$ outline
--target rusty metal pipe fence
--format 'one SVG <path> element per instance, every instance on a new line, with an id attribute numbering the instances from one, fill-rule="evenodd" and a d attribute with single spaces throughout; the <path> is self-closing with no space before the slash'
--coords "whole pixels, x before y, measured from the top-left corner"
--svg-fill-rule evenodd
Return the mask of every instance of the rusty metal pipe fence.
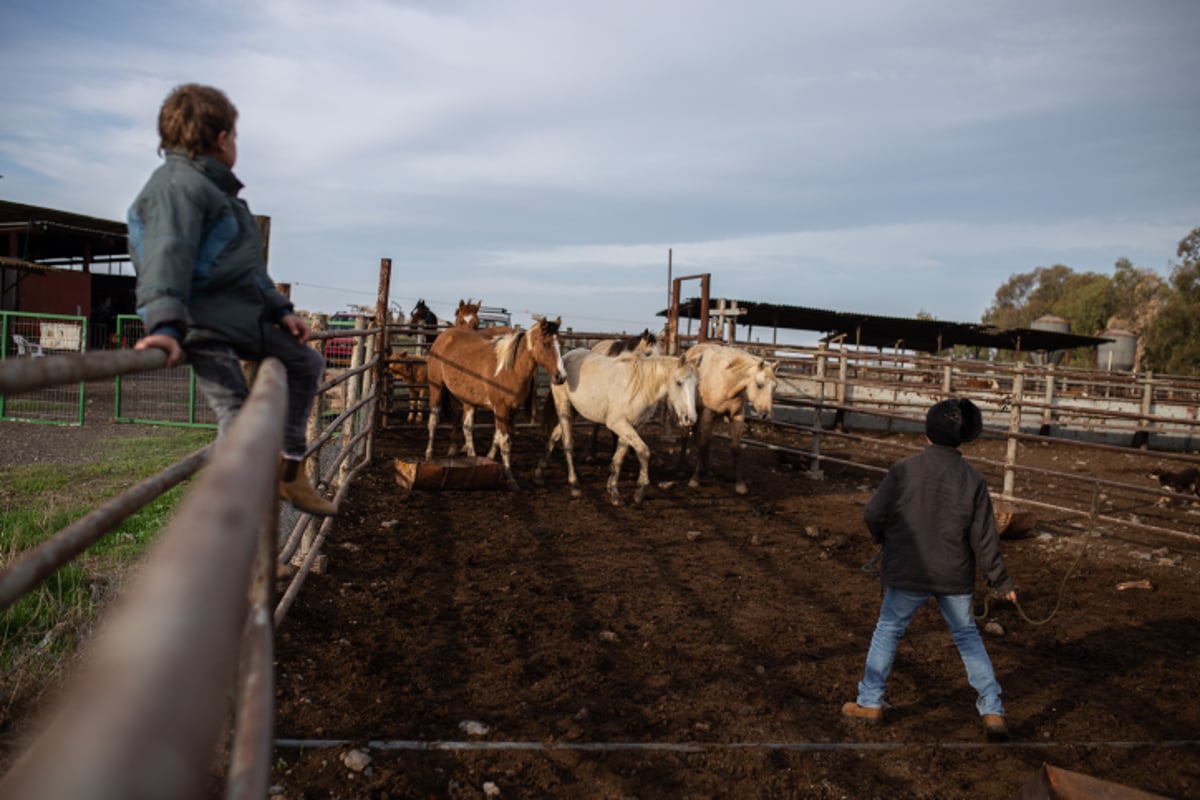
<path id="1" fill-rule="evenodd" d="M 258 366 L 250 396 L 227 436 L 120 494 L 26 553 L 0 572 L 0 611 L 9 606 L 140 508 L 206 466 L 149 553 L 137 579 L 106 617 L 56 706 L 43 721 L 38 737 L 0 780 L 1 797 L 157 798 L 201 797 L 232 697 L 236 698 L 233 737 L 225 795 L 229 799 L 267 797 L 272 751 L 274 628 L 280 624 L 318 556 L 334 518 L 318 521 L 302 513 L 289 535 L 281 537 L 276 483 L 286 397 L 286 374 L 280 362 L 269 358 Z M 314 346 L 333 336 L 355 338 L 351 367 L 321 384 L 313 413 L 308 463 L 319 464 L 315 478 L 341 502 L 358 473 L 370 462 L 380 360 L 375 352 L 377 328 L 368 329 L 361 317 L 354 329 L 313 333 Z M 157 350 L 120 350 L 7 361 L 0 365 L 0 395 L 162 368 L 166 354 Z M 278 603 L 273 596 L 278 565 L 300 565 Z"/>
<path id="2" fill-rule="evenodd" d="M 835 440 L 868 444 L 896 451 L 895 459 L 916 452 L 922 447 L 889 437 L 889 433 L 924 433 L 924 414 L 931 404 L 946 397 L 968 397 L 985 408 L 985 437 L 1006 442 L 1003 461 L 963 454 L 986 472 L 997 498 L 1014 505 L 1107 524 L 1115 528 L 1200 544 L 1200 534 L 1188 515 L 1163 512 L 1159 503 L 1180 503 L 1181 495 L 1152 486 L 1106 480 L 1075 472 L 1050 470 L 1020 463 L 1019 443 L 1044 447 L 1068 446 L 1104 455 L 1121 454 L 1145 464 L 1145 473 L 1164 462 L 1200 469 L 1200 458 L 1188 446 L 1200 442 L 1200 421 L 1195 416 L 1200 400 L 1200 381 L 1185 378 L 1107 373 L 1012 364 L 956 363 L 954 359 L 893 356 L 883 354 L 772 346 L 768 348 L 747 348 L 779 361 L 780 388 L 776 394 L 776 413 L 769 424 L 774 429 L 809 438 L 807 450 L 752 438 L 742 438 L 745 445 L 783 452 L 807 461 L 809 477 L 821 477 L 821 463 L 838 464 L 881 476 L 891 462 L 870 463 L 822 451 L 822 441 Z M 1110 398 L 1118 392 L 1139 408 L 1126 414 L 1116 409 L 1082 407 L 1077 395 L 1072 406 L 1062 405 L 1062 380 L 1070 386 L 1092 386 L 1091 397 Z M 1126 446 L 1088 440 L 1088 434 L 1104 434 L 1112 420 L 1124 423 L 1115 436 L 1128 439 Z M 1058 486 L 1055 503 L 1033 497 L 1034 481 Z M 1150 445 L 1172 437 L 1183 443 L 1180 449 L 1154 449 Z M 1054 425 L 1046 425 L 1047 414 L 1053 414 Z M 804 421 L 788 422 L 788 415 Z"/>

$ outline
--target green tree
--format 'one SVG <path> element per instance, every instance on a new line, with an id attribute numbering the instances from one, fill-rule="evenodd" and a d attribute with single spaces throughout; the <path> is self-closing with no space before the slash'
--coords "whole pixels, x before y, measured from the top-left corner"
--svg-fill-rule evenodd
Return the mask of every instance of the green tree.
<path id="1" fill-rule="evenodd" d="M 1104 327 L 1108 329 L 1127 330 L 1137 335 L 1137 340 L 1134 369 L 1141 370 L 1145 357 L 1146 333 L 1163 307 L 1168 287 L 1166 281 L 1154 271 L 1134 266 L 1127 258 L 1120 258 L 1116 262 L 1111 284 L 1112 313 Z"/>
<path id="2" fill-rule="evenodd" d="M 1193 229 L 1179 244 L 1176 255 L 1180 260 L 1173 268 L 1162 305 L 1145 332 L 1145 367 L 1160 372 L 1191 376 L 1200 375 L 1200 227 Z"/>
<path id="3" fill-rule="evenodd" d="M 1072 273 L 1063 282 L 1060 296 L 1052 307 L 1052 313 L 1069 321 L 1072 332 L 1085 335 L 1093 335 L 1104 329 L 1111 314 L 1112 302 L 1111 280 L 1106 276 L 1095 273 Z"/>
<path id="4" fill-rule="evenodd" d="M 992 305 L 984 313 L 981 322 L 1003 328 L 1027 327 L 1039 317 L 1055 313 L 1054 309 L 1062 298 L 1069 278 L 1074 274 L 1070 267 L 1061 264 L 1050 267 L 1038 267 L 1033 272 L 1014 275 L 998 289 Z"/>

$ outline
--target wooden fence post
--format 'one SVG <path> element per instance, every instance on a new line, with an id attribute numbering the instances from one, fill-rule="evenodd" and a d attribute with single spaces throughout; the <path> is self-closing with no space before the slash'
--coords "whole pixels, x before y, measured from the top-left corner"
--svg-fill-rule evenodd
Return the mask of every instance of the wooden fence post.
<path id="1" fill-rule="evenodd" d="M 1023 401 L 1024 375 L 1023 366 L 1019 361 L 1015 367 L 1013 381 L 1013 391 L 1008 434 L 1002 495 L 1004 499 L 1010 500 L 1014 499 L 1015 474 L 1017 439 L 1015 435 L 1020 432 L 1021 412 Z"/>
<path id="2" fill-rule="evenodd" d="M 1043 402 L 1045 406 L 1042 413 L 1042 420 L 1039 432 L 1040 435 L 1049 436 L 1052 429 L 1054 418 L 1053 406 L 1054 402 L 1054 391 L 1055 377 L 1054 375 L 1055 365 L 1051 363 L 1046 366 Z"/>
<path id="3" fill-rule="evenodd" d="M 820 443 L 822 428 L 822 414 L 825 396 L 825 378 L 827 365 L 826 344 L 821 343 L 816 365 L 816 374 L 818 391 L 817 402 L 814 408 L 809 466 L 807 476 L 813 479 L 820 479 L 823 475 L 820 465 Z"/>
<path id="4" fill-rule="evenodd" d="M 1153 406 L 1153 371 L 1146 371 L 1143 386 L 1140 411 L 1143 416 L 1138 421 L 1138 427 L 1131 446 L 1143 449 L 1148 449 L 1151 422 L 1148 418 L 1151 414 Z"/>

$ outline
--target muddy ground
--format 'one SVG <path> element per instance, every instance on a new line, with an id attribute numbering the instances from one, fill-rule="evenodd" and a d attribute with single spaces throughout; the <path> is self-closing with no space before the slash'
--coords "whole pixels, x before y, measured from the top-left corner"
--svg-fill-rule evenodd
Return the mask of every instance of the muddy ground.
<path id="1" fill-rule="evenodd" d="M 527 428 L 515 438 L 514 461 L 524 491 L 403 492 L 396 484 L 392 458 L 417 459 L 424 448 L 424 432 L 387 431 L 376 442 L 377 462 L 356 481 L 327 548 L 327 570 L 311 577 L 278 633 L 277 738 L 307 743 L 278 747 L 273 778 L 277 795 L 288 798 L 413 798 L 498 796 L 505 798 L 1009 798 L 1045 763 L 1168 797 L 1200 797 L 1200 599 L 1197 595 L 1200 546 L 1182 537 L 1156 537 L 1057 513 L 1042 512 L 1035 532 L 1004 543 L 1004 554 L 1022 597 L 1029 623 L 1009 604 L 992 604 L 986 617 L 1005 631 L 985 638 L 1004 691 L 1013 741 L 987 745 L 957 653 L 932 605 L 918 615 L 896 658 L 885 725 L 872 728 L 840 719 L 840 704 L 853 698 L 878 610 L 879 582 L 862 568 L 875 552 L 860 513 L 880 474 L 830 463 L 822 480 L 808 478 L 800 460 L 753 448 L 745 451 L 750 494 L 733 493 L 727 444 L 714 447 L 715 476 L 692 490 L 676 471 L 670 444 L 651 436 L 655 484 L 642 506 L 611 506 L 603 492 L 605 465 L 579 465 L 585 496 L 569 498 L 561 454 L 555 454 L 544 488 L 529 481 L 542 439 Z M 1023 444 L 1020 461 L 1067 473 L 1148 485 L 1145 457 Z M 1156 520 L 1167 514 L 1200 531 L 1198 508 L 1167 507 L 1108 488 L 1096 496 L 1102 514 Z M 823 452 L 885 467 L 914 440 L 896 435 L 883 445 L 828 441 Z M 1049 501 L 1092 492 L 1053 475 L 1032 474 L 1019 487 Z M 1003 459 L 1003 441 L 969 444 L 967 455 Z M 346 753 L 366 749 L 370 764 L 359 773 L 343 765 Z M 1118 589 L 1123 582 L 1146 580 L 1152 588 Z M 982 465 L 997 493 L 1001 474 Z M 634 473 L 627 468 L 622 487 L 628 498 Z"/>

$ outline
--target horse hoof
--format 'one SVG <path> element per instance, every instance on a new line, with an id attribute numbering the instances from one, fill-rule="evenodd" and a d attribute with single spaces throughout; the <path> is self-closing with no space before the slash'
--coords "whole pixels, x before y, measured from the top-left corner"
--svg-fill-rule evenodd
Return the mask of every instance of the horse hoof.
<path id="1" fill-rule="evenodd" d="M 744 495 L 748 494 L 748 486 L 744 483 L 739 483 L 735 485 L 735 490 L 736 494 L 740 495 Z"/>
<path id="2" fill-rule="evenodd" d="M 620 507 L 622 504 L 621 498 L 618 496 L 610 496 L 611 504 L 615 507 Z"/>
<path id="3" fill-rule="evenodd" d="M 695 489 L 700 487 L 700 482 L 697 478 L 693 478 L 689 480 L 688 485 L 691 488 Z"/>
<path id="4" fill-rule="evenodd" d="M 575 485 L 570 488 L 570 494 L 572 498 L 581 498 L 583 494 L 581 489 Z"/>

